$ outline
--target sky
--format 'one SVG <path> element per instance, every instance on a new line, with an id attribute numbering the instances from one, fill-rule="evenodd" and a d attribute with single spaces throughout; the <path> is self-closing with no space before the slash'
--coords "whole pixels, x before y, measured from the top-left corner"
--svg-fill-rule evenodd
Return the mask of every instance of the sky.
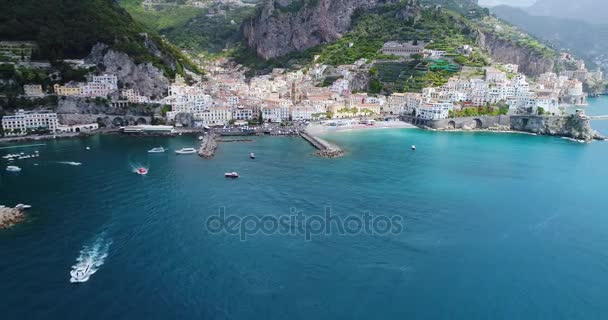
<path id="1" fill-rule="evenodd" d="M 500 5 L 521 6 L 529 6 L 533 4 L 536 0 L 479 0 L 480 5 L 489 6 Z"/>

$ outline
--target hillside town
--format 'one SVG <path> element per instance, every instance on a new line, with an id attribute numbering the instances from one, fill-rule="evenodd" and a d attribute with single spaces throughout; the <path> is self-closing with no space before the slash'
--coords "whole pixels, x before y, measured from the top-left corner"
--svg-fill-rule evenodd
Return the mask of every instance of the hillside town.
<path id="1" fill-rule="evenodd" d="M 169 86 L 165 97 L 149 97 L 141 95 L 137 89 L 123 86 L 114 74 L 90 74 L 85 82 L 71 82 L 53 85 L 53 93 L 45 92 L 40 84 L 27 84 L 23 86 L 24 97 L 38 98 L 50 95 L 64 98 L 99 98 L 116 107 L 127 107 L 133 104 L 157 105 L 157 115 L 164 123 L 178 127 L 202 128 L 216 126 L 276 123 L 354 118 L 369 119 L 407 115 L 427 120 L 435 120 L 487 113 L 511 114 L 560 115 L 564 105 L 586 105 L 587 97 L 582 85 L 587 80 L 603 81 L 602 71 L 589 72 L 583 63 L 564 53 L 560 59 L 576 65 L 576 70 L 542 74 L 533 81 L 520 72 L 516 64 L 494 64 L 488 67 L 472 68 L 464 67 L 443 85 L 423 88 L 421 92 L 411 92 L 374 95 L 354 90 L 357 73 L 368 72 L 371 63 L 363 59 L 351 65 L 340 65 L 334 68 L 339 76 L 328 84 L 323 73 L 329 66 L 317 63 L 306 69 L 290 70 L 276 68 L 269 74 L 247 78 L 243 67 L 228 61 L 218 61 L 205 66 L 208 72 L 203 79 L 185 81 L 179 74 Z M 44 129 L 51 132 L 80 132 L 99 128 L 99 123 L 78 123 L 60 124 L 56 114 L 48 110 L 28 112 L 21 110 L 14 115 L 5 116 L 2 120 L 3 133 L 8 136 L 24 135 Z M 444 59 L 445 51 L 425 49 L 424 42 L 387 42 L 382 51 L 406 60 L 418 55 L 428 59 Z M 471 54 L 471 47 L 464 46 L 458 50 L 465 54 Z"/>

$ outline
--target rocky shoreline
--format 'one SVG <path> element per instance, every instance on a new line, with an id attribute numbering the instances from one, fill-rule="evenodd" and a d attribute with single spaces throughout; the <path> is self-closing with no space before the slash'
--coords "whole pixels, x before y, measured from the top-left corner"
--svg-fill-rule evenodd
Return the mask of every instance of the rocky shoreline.
<path id="1" fill-rule="evenodd" d="M 6 229 L 24 221 L 25 219 L 24 208 L 18 206 L 14 208 L 4 207 L 6 206 L 0 206 L 0 229 Z"/>

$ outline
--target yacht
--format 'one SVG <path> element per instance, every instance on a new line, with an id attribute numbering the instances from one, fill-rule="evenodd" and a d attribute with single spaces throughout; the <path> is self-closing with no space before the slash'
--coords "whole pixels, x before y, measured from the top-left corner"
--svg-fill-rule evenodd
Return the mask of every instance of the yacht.
<path id="1" fill-rule="evenodd" d="M 164 147 L 158 147 L 148 150 L 148 153 L 163 153 L 167 150 L 164 149 Z"/>
<path id="2" fill-rule="evenodd" d="M 225 177 L 228 178 L 239 178 L 239 174 L 236 172 L 231 172 L 229 173 L 225 173 Z"/>
<path id="3" fill-rule="evenodd" d="M 414 145 L 412 145 L 411 148 L 414 152 L 416 150 L 416 146 Z"/>
<path id="4" fill-rule="evenodd" d="M 6 169 L 6 171 L 13 172 L 20 172 L 22 169 L 20 167 L 16 166 L 7 166 Z"/>
<path id="5" fill-rule="evenodd" d="M 85 262 L 80 264 L 76 267 L 70 272 L 71 277 L 70 282 L 74 283 L 79 282 L 84 282 L 88 281 L 90 277 L 95 271 L 93 267 L 94 267 L 92 261 L 87 261 Z"/>
<path id="6" fill-rule="evenodd" d="M 250 153 L 250 157 L 251 159 L 255 159 L 256 157 L 254 153 Z"/>
<path id="7" fill-rule="evenodd" d="M 183 149 L 176 150 L 175 153 L 178 154 L 192 154 L 197 153 L 197 150 L 193 148 L 181 148 Z"/>

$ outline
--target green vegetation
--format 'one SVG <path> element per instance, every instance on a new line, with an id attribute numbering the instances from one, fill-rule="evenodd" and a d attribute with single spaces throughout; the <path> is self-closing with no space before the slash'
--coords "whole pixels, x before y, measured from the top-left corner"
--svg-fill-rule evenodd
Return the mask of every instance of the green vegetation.
<path id="1" fill-rule="evenodd" d="M 515 27 L 504 22 L 494 17 L 488 16 L 481 21 L 480 24 L 481 30 L 493 34 L 502 40 L 511 42 L 522 48 L 527 48 L 538 53 L 540 55 L 547 58 L 554 58 L 556 54 L 555 50 L 545 45 L 534 38 Z"/>
<path id="2" fill-rule="evenodd" d="M 487 115 L 491 116 L 506 115 L 509 110 L 508 106 L 504 105 L 496 105 L 498 106 L 472 107 L 467 107 L 457 111 L 455 110 L 449 112 L 449 117 L 452 118 L 463 117 L 482 116 Z"/>
<path id="3" fill-rule="evenodd" d="M 209 2 L 208 7 L 203 8 L 180 4 L 166 6 L 144 7 L 141 0 L 119 0 L 120 5 L 130 13 L 134 20 L 142 24 L 147 32 L 159 34 L 181 49 L 187 50 L 196 55 L 201 54 L 207 55 L 221 53 L 221 51 L 239 44 L 242 39 L 240 28 L 242 22 L 253 14 L 256 9 L 252 6 L 237 6 L 214 4 Z M 225 14 L 218 14 L 208 15 L 209 10 L 225 12 Z"/>
<path id="4" fill-rule="evenodd" d="M 151 62 L 156 66 L 162 68 L 168 76 L 172 76 L 184 66 L 196 71 L 196 67 L 175 48 L 153 35 L 149 36 L 164 55 L 177 59 L 177 70 L 169 70 L 161 60 L 150 52 L 145 43 L 144 29 L 138 23 L 134 22 L 129 14 L 112 0 L 5 0 L 0 3 L 0 39 L 19 41 L 28 40 L 37 42 L 39 50 L 34 53 L 33 59 L 47 59 L 51 61 L 56 61 L 67 58 L 82 58 L 89 54 L 92 47 L 99 42 L 104 43 L 115 49 L 126 52 L 138 62 Z"/>

